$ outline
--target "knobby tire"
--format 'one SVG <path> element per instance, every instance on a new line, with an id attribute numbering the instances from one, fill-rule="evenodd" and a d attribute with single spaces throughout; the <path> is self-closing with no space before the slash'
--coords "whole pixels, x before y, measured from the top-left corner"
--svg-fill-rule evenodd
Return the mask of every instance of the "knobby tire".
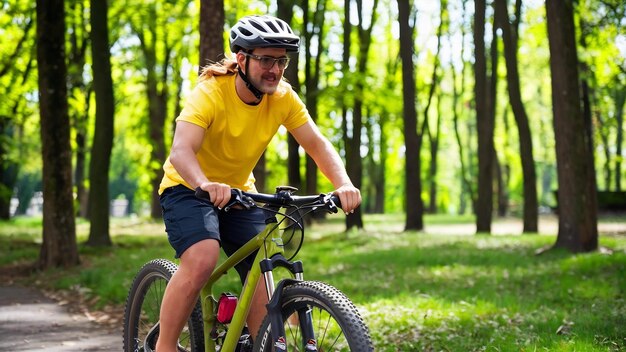
<path id="1" fill-rule="evenodd" d="M 144 347 L 144 341 L 146 337 L 159 321 L 159 313 L 165 287 L 177 269 L 177 265 L 167 260 L 161 259 L 156 259 L 144 265 L 137 274 L 134 280 L 126 302 L 124 317 L 123 344 L 125 352 L 146 352 L 154 350 L 158 332 L 150 334 L 149 342 Z M 204 352 L 203 323 L 200 303 L 198 302 L 194 308 L 179 339 L 179 351 L 198 352 Z"/>
<path id="2" fill-rule="evenodd" d="M 302 328 L 298 319 L 294 319 L 294 312 L 311 310 L 314 331 L 316 338 L 318 351 L 353 351 L 364 352 L 375 351 L 367 328 L 354 304 L 342 293 L 338 289 L 321 282 L 304 281 L 285 287 L 282 298 L 281 311 L 285 327 L 287 347 L 288 351 L 306 351 L 307 341 L 303 341 L 301 332 Z M 259 335 L 255 340 L 254 351 L 274 352 L 269 316 L 266 316 L 259 331 Z"/>

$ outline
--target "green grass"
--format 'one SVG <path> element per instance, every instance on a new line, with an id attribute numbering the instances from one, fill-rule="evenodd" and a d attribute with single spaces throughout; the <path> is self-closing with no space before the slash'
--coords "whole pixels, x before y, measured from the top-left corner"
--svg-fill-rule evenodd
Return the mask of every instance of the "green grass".
<path id="1" fill-rule="evenodd" d="M 426 216 L 427 233 L 402 232 L 403 218 L 398 215 L 378 215 L 365 217 L 367 230 L 344 233 L 340 215 L 321 225 L 315 224 L 298 258 L 304 261 L 306 279 L 326 281 L 342 290 L 355 302 L 369 326 L 378 351 L 626 351 L 626 233 L 600 234 L 600 246 L 613 250 L 611 254 L 600 252 L 574 255 L 563 251 L 551 251 L 535 256 L 536 250 L 554 243 L 556 235 L 524 235 L 470 236 L 444 232 L 430 233 L 428 225 L 471 224 L 471 218 L 452 218 L 448 216 Z M 160 223 L 131 223 L 127 220 L 117 220 L 111 225 L 115 247 L 108 249 L 80 247 L 82 267 L 68 270 L 52 270 L 31 275 L 26 280 L 58 290 L 79 290 L 94 298 L 98 305 L 123 305 L 132 279 L 142 264 L 153 258 L 172 258 L 173 253 L 167 242 Z M 21 219 L 2 224 L 0 228 L 0 267 L 24 263 L 37 257 L 41 222 Z M 236 291 L 238 279 L 233 275 L 224 284 L 224 290 Z M 83 241 L 88 224 L 79 223 L 79 239 Z M 611 219 L 612 226 L 619 221 Z"/>

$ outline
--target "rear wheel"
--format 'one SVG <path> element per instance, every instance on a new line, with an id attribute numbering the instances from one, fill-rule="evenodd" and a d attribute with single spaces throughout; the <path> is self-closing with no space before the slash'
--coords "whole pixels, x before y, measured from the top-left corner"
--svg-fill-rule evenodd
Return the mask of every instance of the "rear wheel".
<path id="1" fill-rule="evenodd" d="M 315 343 L 316 351 L 358 351 L 363 352 L 374 351 L 368 329 L 354 305 L 345 295 L 335 288 L 320 282 L 310 282 L 306 281 L 287 286 L 284 290 L 282 298 L 281 311 L 284 323 L 286 347 L 288 351 L 307 351 L 307 344 Z M 269 316 L 266 316 L 259 331 L 259 335 L 255 340 L 254 351 L 271 352 L 275 350 L 272 339 Z M 302 332 L 313 330 L 315 341 L 310 341 Z M 309 312 L 312 323 L 306 326 L 304 316 Z"/>
<path id="2" fill-rule="evenodd" d="M 143 352 L 154 351 L 159 332 L 159 315 L 164 292 L 166 286 L 177 269 L 177 265 L 167 260 L 157 259 L 144 265 L 134 279 L 126 304 L 124 316 L 124 323 L 123 340 L 125 352 Z M 203 330 L 201 308 L 198 301 L 179 338 L 179 351 L 199 352 L 204 350 Z"/>

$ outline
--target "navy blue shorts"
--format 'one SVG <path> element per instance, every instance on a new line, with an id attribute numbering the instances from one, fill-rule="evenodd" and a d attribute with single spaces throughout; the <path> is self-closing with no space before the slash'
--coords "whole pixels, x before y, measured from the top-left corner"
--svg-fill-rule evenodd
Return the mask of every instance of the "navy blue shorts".
<path id="1" fill-rule="evenodd" d="M 197 242 L 207 239 L 217 240 L 227 255 L 231 255 L 238 249 L 265 228 L 265 215 L 262 209 L 254 208 L 247 210 L 232 209 L 228 212 L 220 211 L 207 200 L 197 198 L 194 191 L 182 185 L 178 185 L 166 189 L 160 196 L 160 202 L 162 207 L 165 226 L 169 242 L 174 249 L 176 258 L 180 257 L 187 249 Z M 253 264 L 256 253 L 255 252 L 235 267 L 243 281 Z"/>

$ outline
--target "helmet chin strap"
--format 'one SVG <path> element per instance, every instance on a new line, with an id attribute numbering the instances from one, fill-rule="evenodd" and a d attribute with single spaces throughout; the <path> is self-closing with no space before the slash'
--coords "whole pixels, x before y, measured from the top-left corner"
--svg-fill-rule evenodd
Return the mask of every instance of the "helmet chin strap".
<path id="1" fill-rule="evenodd" d="M 264 93 L 259 90 L 256 86 L 254 86 L 248 77 L 242 70 L 238 70 L 238 73 L 245 83 L 246 86 L 249 91 L 259 100 L 263 97 Z M 248 71 L 249 65 L 249 60 L 250 59 L 246 58 L 246 71 Z"/>

